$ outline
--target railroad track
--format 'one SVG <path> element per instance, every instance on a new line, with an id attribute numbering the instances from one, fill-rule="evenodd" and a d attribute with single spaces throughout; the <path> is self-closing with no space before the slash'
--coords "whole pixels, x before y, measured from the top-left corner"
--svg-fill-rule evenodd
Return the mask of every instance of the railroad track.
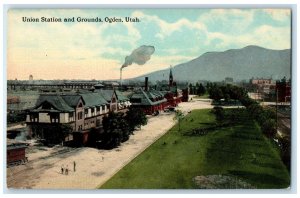
<path id="1" fill-rule="evenodd" d="M 24 165 L 22 165 L 21 170 L 19 170 L 15 172 L 7 170 L 7 185 L 8 187 L 17 188 L 22 188 L 26 187 L 30 188 L 32 186 L 28 186 L 28 180 L 35 181 L 33 180 L 37 179 L 41 172 L 42 172 L 48 169 L 59 162 L 65 159 L 65 157 L 54 161 L 46 162 L 48 163 L 43 163 L 43 160 L 48 159 L 54 158 L 64 154 L 71 154 L 78 151 L 82 149 L 83 148 L 71 148 L 69 149 L 68 149 L 56 152 L 48 156 L 38 158 L 34 160 L 30 161 Z M 6 169 L 12 169 L 15 167 L 10 167 Z M 26 185 L 22 185 L 23 182 L 26 182 Z M 25 179 L 20 179 L 23 178 Z"/>

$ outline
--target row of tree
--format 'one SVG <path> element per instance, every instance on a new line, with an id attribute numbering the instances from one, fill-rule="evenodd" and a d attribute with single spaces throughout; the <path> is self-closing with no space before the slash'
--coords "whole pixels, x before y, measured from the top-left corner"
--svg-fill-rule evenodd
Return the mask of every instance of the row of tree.
<path id="1" fill-rule="evenodd" d="M 218 102 L 222 99 L 226 100 L 224 101 L 235 100 L 239 100 L 248 96 L 246 90 L 240 87 L 233 85 L 229 84 L 223 85 L 219 85 L 215 83 L 207 83 L 207 90 L 210 97 L 212 99 Z"/>
<path id="2" fill-rule="evenodd" d="M 198 95 L 200 96 L 205 94 L 206 93 L 206 89 L 202 84 L 202 83 L 199 84 L 198 82 L 194 85 L 190 83 L 189 86 L 189 93 L 192 95 Z"/>
<path id="3" fill-rule="evenodd" d="M 263 133 L 268 137 L 272 139 L 276 138 L 277 140 L 278 138 L 278 144 L 280 148 L 281 156 L 282 160 L 288 169 L 289 171 L 290 169 L 291 155 L 291 142 L 289 137 L 283 137 L 277 136 L 277 116 L 274 110 L 270 109 L 264 108 L 255 101 L 247 96 L 248 97 L 241 98 L 241 102 L 248 110 L 252 116 L 257 122 L 260 126 Z"/>
<path id="4" fill-rule="evenodd" d="M 218 101 L 222 99 L 228 100 L 230 99 L 239 100 L 243 106 L 245 106 L 247 110 L 253 119 L 255 119 L 260 126 L 262 131 L 267 137 L 272 139 L 274 138 L 278 138 L 279 144 L 281 151 L 281 155 L 284 162 L 289 169 L 290 161 L 290 138 L 281 138 L 277 137 L 277 120 L 275 111 L 272 109 L 262 107 L 259 103 L 249 97 L 245 89 L 244 88 L 232 85 L 219 85 L 210 83 L 212 84 L 208 84 L 208 92 L 211 99 Z M 223 117 L 222 112 L 217 112 L 219 121 Z"/>
<path id="5" fill-rule="evenodd" d="M 274 137 L 276 133 L 276 121 L 275 123 L 276 116 L 275 112 L 270 109 L 265 109 L 254 100 L 250 98 L 247 94 L 246 90 L 244 88 L 228 84 L 226 85 L 218 85 L 214 83 L 209 83 L 208 86 L 208 91 L 210 98 L 214 100 L 219 101 L 222 99 L 226 100 L 224 101 L 235 100 L 239 100 L 247 109 L 250 113 L 250 114 L 259 124 L 264 134 L 269 137 Z"/>

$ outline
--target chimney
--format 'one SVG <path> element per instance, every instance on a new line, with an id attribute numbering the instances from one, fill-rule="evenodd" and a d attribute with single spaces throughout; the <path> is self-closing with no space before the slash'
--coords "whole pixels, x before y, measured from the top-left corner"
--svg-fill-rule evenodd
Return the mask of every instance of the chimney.
<path id="1" fill-rule="evenodd" d="M 122 66 L 120 69 L 120 85 L 122 88 Z"/>
<path id="2" fill-rule="evenodd" d="M 145 77 L 145 91 L 148 91 L 148 77 Z"/>

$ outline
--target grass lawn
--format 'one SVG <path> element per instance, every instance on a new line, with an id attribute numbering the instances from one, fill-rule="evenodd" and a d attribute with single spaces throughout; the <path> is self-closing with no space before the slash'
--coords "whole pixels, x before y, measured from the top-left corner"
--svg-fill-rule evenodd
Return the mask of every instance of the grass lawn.
<path id="1" fill-rule="evenodd" d="M 137 188 L 142 189 L 186 189 L 197 188 L 193 180 L 194 176 L 207 175 L 219 175 L 219 174 L 237 177 L 257 188 L 285 188 L 289 186 L 290 178 L 288 171 L 281 161 L 277 149 L 262 134 L 257 124 L 246 115 L 241 115 L 242 123 L 233 126 L 218 128 L 210 131 L 205 135 L 199 136 L 187 136 L 186 133 L 192 129 L 211 126 L 216 122 L 214 114 L 207 109 L 193 111 L 185 117 L 181 124 L 181 132 L 178 132 L 178 126 L 176 125 L 171 129 L 161 138 L 153 144 L 104 184 L 100 188 L 107 189 L 111 188 L 116 189 L 128 188 L 131 189 Z M 227 112 L 232 110 L 226 109 Z"/>

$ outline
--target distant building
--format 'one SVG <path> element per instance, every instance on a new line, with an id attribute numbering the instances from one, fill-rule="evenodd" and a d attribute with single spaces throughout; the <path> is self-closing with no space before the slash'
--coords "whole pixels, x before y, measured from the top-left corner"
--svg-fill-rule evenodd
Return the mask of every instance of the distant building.
<path id="1" fill-rule="evenodd" d="M 162 92 L 155 90 L 149 90 L 148 83 L 148 77 L 145 77 L 145 86 L 144 90 L 141 88 L 140 87 L 137 91 L 136 89 L 132 95 L 131 94 L 130 101 L 131 103 L 133 108 L 141 108 L 144 110 L 145 114 L 150 115 L 158 111 L 164 110 L 164 109 L 167 105 L 167 99 L 164 98 L 164 94 Z"/>
<path id="2" fill-rule="evenodd" d="M 284 79 L 280 80 L 282 81 L 277 81 L 276 83 L 277 99 L 278 102 L 290 102 L 291 100 L 291 81 L 286 81 L 285 77 Z"/>
<path id="3" fill-rule="evenodd" d="M 145 114 L 150 115 L 156 112 L 157 111 L 163 111 L 167 104 L 166 102 L 168 101 L 164 98 L 164 95 L 157 91 L 152 90 L 150 91 L 142 90 L 142 88 L 141 88 L 137 90 L 136 90 L 131 97 L 130 100 L 131 103 L 133 108 L 141 108 L 144 110 Z"/>
<path id="4" fill-rule="evenodd" d="M 19 110 L 20 102 L 20 97 L 18 96 L 7 96 L 7 110 L 8 112 L 17 110 L 18 108 Z"/>
<path id="5" fill-rule="evenodd" d="M 273 94 L 275 91 L 275 82 L 271 79 L 273 78 L 255 78 L 257 79 L 252 78 L 251 80 L 250 78 L 250 84 L 256 93 L 260 94 L 263 98 L 267 97 L 267 95 Z"/>
<path id="6" fill-rule="evenodd" d="M 175 81 L 174 80 L 172 71 L 172 67 L 170 67 L 169 80 L 170 81 L 165 81 L 167 84 L 162 83 L 158 85 L 155 86 L 155 89 L 149 89 L 148 82 L 148 77 L 145 77 L 145 83 L 144 90 L 141 88 L 137 90 L 132 94 L 130 98 L 130 102 L 131 102 L 133 107 L 140 108 L 142 108 L 147 115 L 150 115 L 158 111 L 158 112 L 163 110 L 167 107 L 169 106 L 176 107 L 181 101 L 187 102 L 188 100 L 189 89 L 187 87 L 183 89 L 178 89 L 178 87 Z"/>
<path id="7" fill-rule="evenodd" d="M 268 85 L 272 84 L 272 78 L 267 79 L 261 78 L 255 78 L 257 79 L 252 78 L 250 81 L 251 84 L 254 85 Z"/>

